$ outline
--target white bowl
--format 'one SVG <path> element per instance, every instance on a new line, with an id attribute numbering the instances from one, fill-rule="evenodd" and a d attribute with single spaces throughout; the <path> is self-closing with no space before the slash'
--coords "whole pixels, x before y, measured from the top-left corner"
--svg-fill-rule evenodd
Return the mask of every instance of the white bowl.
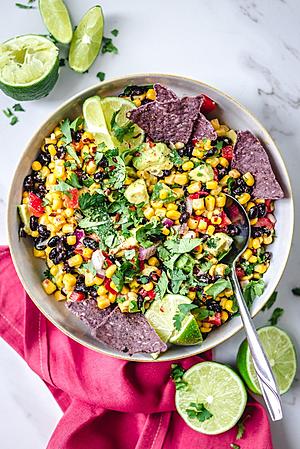
<path id="1" fill-rule="evenodd" d="M 287 171 L 285 165 L 278 149 L 271 137 L 255 117 L 234 99 L 214 88 L 201 82 L 180 76 L 156 74 L 143 74 L 139 75 L 131 75 L 98 84 L 81 92 L 67 101 L 48 118 L 35 133 L 26 148 L 20 160 L 13 179 L 9 197 L 8 220 L 9 243 L 12 256 L 19 277 L 28 294 L 43 314 L 56 326 L 67 335 L 88 348 L 111 356 L 134 361 L 153 361 L 150 355 L 140 354 L 131 356 L 118 352 L 95 339 L 85 325 L 68 311 L 63 303 L 55 301 L 53 297 L 46 295 L 41 285 L 42 274 L 45 269 L 45 262 L 33 257 L 30 239 L 18 239 L 19 220 L 17 214 L 17 205 L 21 202 L 23 178 L 29 173 L 31 164 L 39 150 L 44 138 L 52 131 L 59 121 L 67 117 L 74 118 L 80 114 L 83 101 L 88 97 L 95 95 L 105 96 L 118 95 L 128 84 L 147 84 L 159 82 L 166 85 L 172 89 L 179 95 L 196 95 L 202 92 L 213 98 L 218 103 L 218 110 L 213 114 L 234 129 L 243 130 L 248 129 L 256 135 L 263 143 L 268 153 L 277 177 L 285 193 L 285 198 L 276 202 L 276 233 L 277 237 L 271 249 L 273 255 L 270 267 L 264 277 L 266 284 L 265 293 L 255 300 L 252 309 L 252 316 L 256 315 L 266 302 L 278 283 L 285 267 L 291 246 L 294 218 L 294 211 L 291 187 Z M 212 332 L 201 346 L 173 346 L 156 361 L 163 361 L 179 359 L 198 354 L 214 347 L 223 342 L 240 330 L 242 326 L 240 317 L 236 317 Z"/>

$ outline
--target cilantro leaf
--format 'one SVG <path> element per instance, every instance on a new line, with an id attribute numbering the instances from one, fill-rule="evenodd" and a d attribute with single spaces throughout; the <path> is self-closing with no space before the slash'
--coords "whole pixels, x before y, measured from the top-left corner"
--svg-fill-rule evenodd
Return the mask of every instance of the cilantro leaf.
<path id="1" fill-rule="evenodd" d="M 179 364 L 172 364 L 171 367 L 171 374 L 170 376 L 171 378 L 175 384 L 175 386 L 176 390 L 180 390 L 186 387 L 187 386 L 187 382 L 184 381 L 183 378 L 185 371 Z"/>
<path id="2" fill-rule="evenodd" d="M 223 142 L 222 141 L 218 141 L 215 146 L 215 147 L 218 151 L 222 149 L 223 147 Z"/>
<path id="3" fill-rule="evenodd" d="M 274 291 L 270 297 L 265 305 L 263 306 L 262 311 L 265 311 L 271 308 L 274 304 L 277 298 L 278 292 L 276 291 Z"/>
<path id="4" fill-rule="evenodd" d="M 178 254 L 182 254 L 191 251 L 202 243 L 202 239 L 196 238 L 193 239 L 189 238 L 183 238 L 179 240 L 167 240 L 164 245 L 167 249 L 173 253 Z"/>
<path id="5" fill-rule="evenodd" d="M 73 187 L 69 184 L 64 181 L 60 180 L 59 180 L 57 184 L 51 187 L 51 190 L 54 191 L 59 191 L 65 194 L 70 197 L 70 189 L 71 191 Z"/>
<path id="6" fill-rule="evenodd" d="M 75 119 L 74 119 L 70 125 L 70 129 L 76 131 L 78 130 L 79 126 L 83 124 L 84 120 L 83 117 L 79 116 Z"/>
<path id="7" fill-rule="evenodd" d="M 199 307 L 195 304 L 191 304 L 187 303 L 189 304 L 179 304 L 178 307 L 178 311 L 173 317 L 173 323 L 176 330 L 178 331 L 181 329 L 182 323 L 185 318 L 191 311 L 192 310 L 197 308 Z"/>
<path id="8" fill-rule="evenodd" d="M 162 224 L 157 222 L 149 222 L 138 229 L 136 233 L 136 238 L 139 243 L 145 248 L 149 248 L 150 247 L 154 244 L 153 240 L 158 238 L 156 237 L 161 236 Z"/>
<path id="9" fill-rule="evenodd" d="M 189 406 L 190 407 L 186 409 L 186 412 L 189 418 L 198 420 L 199 422 L 203 422 L 209 419 L 214 415 L 208 410 L 207 410 L 203 403 L 190 403 Z"/>
<path id="10" fill-rule="evenodd" d="M 67 118 L 61 123 L 60 127 L 63 134 L 63 136 L 62 140 L 64 140 L 65 144 L 70 144 L 68 143 L 72 142 L 72 137 L 71 133 L 70 122 L 69 118 Z"/>
<path id="11" fill-rule="evenodd" d="M 113 43 L 111 38 L 108 38 L 103 36 L 102 43 L 102 48 L 101 50 L 102 54 L 109 53 L 118 54 L 118 50 L 116 46 Z"/>
<path id="12" fill-rule="evenodd" d="M 237 423 L 237 428 L 238 426 L 236 437 L 235 439 L 238 440 L 242 438 L 244 434 L 245 430 L 245 425 L 243 420 L 242 420 Z"/>
<path id="13" fill-rule="evenodd" d="M 105 196 L 101 194 L 97 193 L 91 194 L 86 192 L 86 193 L 81 194 L 79 198 L 79 205 L 81 210 L 84 211 L 88 209 L 94 208 L 105 209 Z"/>
<path id="14" fill-rule="evenodd" d="M 184 281 L 187 279 L 187 275 L 180 269 L 175 269 L 172 271 L 171 280 L 171 289 L 174 294 L 176 294 L 178 293 L 183 282 Z"/>
<path id="15" fill-rule="evenodd" d="M 265 287 L 264 281 L 261 279 L 257 281 L 250 281 L 246 286 L 244 289 L 244 298 L 249 309 L 251 307 L 256 297 L 262 295 L 264 291 L 264 285 Z"/>
<path id="16" fill-rule="evenodd" d="M 47 279 L 53 280 L 53 275 L 51 273 L 49 268 L 47 268 L 43 273 L 44 278 Z"/>
<path id="17" fill-rule="evenodd" d="M 105 77 L 105 73 L 103 72 L 98 72 L 96 75 L 97 77 L 101 82 L 104 81 Z"/>
<path id="18" fill-rule="evenodd" d="M 133 135 L 134 131 L 134 124 L 130 121 L 126 124 L 125 125 L 120 127 L 117 122 L 116 120 L 118 113 L 119 115 L 120 110 L 114 112 L 111 119 L 111 129 L 113 133 L 118 140 L 121 144 L 124 140 L 125 136 L 131 137 Z"/>
<path id="19" fill-rule="evenodd" d="M 240 449 L 240 446 L 234 443 L 231 443 L 230 446 L 232 449 Z"/>
<path id="20" fill-rule="evenodd" d="M 284 313 L 284 309 L 280 308 L 276 307 L 278 308 L 275 308 L 270 319 L 268 320 L 271 326 L 276 326 L 280 318 L 283 314 Z"/>
<path id="21" fill-rule="evenodd" d="M 75 172 L 71 172 L 68 178 L 68 183 L 75 188 L 76 188 L 80 189 L 82 186 L 79 181 L 77 174 Z"/>
<path id="22" fill-rule="evenodd" d="M 212 262 L 208 261 L 206 261 L 200 264 L 200 266 L 201 271 L 205 272 L 204 273 L 208 272 L 212 265 L 213 265 Z"/>
<path id="23" fill-rule="evenodd" d="M 28 4 L 28 5 L 20 3 L 15 3 L 15 6 L 19 7 L 21 9 L 35 9 L 36 7 L 32 5 Z"/>
<path id="24" fill-rule="evenodd" d="M 22 106 L 22 105 L 18 103 L 18 104 L 13 105 L 13 107 L 12 107 L 14 111 L 19 112 L 25 112 L 25 111 Z"/>
<path id="25" fill-rule="evenodd" d="M 81 162 L 76 152 L 72 146 L 68 145 L 67 144 L 66 149 L 67 153 L 73 158 L 79 167 L 81 166 Z"/>
<path id="26" fill-rule="evenodd" d="M 177 195 L 169 188 L 167 187 L 162 183 L 159 182 L 155 184 L 152 194 L 151 199 L 154 201 L 159 200 L 163 202 L 163 203 L 167 203 L 175 201 L 177 199 Z M 160 198 L 160 194 L 161 190 L 165 190 L 167 194 L 167 196 L 165 199 L 161 200 Z"/>
<path id="27" fill-rule="evenodd" d="M 296 296 L 300 296 L 300 288 L 298 287 L 292 289 L 292 293 Z"/>
<path id="28" fill-rule="evenodd" d="M 118 36 L 119 32 L 119 30 L 117 29 L 113 29 L 111 32 L 112 35 L 116 37 Z"/>
<path id="29" fill-rule="evenodd" d="M 231 288 L 231 284 L 229 280 L 228 279 L 220 278 L 205 291 L 206 295 L 213 296 L 213 297 L 215 300 L 217 296 L 226 289 L 229 288 Z"/>
<path id="30" fill-rule="evenodd" d="M 129 313 L 134 313 L 140 311 L 139 307 L 138 306 L 137 301 L 133 300 L 132 299 L 129 303 L 129 310 L 128 308 Z"/>
<path id="31" fill-rule="evenodd" d="M 162 299 L 164 296 L 167 290 L 169 281 L 167 275 L 165 271 L 162 271 L 161 275 L 158 282 L 157 283 L 155 289 L 155 291 L 157 299 Z"/>
<path id="32" fill-rule="evenodd" d="M 10 121 L 10 125 L 12 125 L 12 126 L 16 124 L 18 122 L 18 118 L 15 116 L 13 116 Z"/>
<path id="33" fill-rule="evenodd" d="M 88 271 L 94 275 L 95 277 L 97 272 L 92 262 L 90 261 L 86 263 L 81 266 L 81 268 L 82 268 Z"/>
<path id="34" fill-rule="evenodd" d="M 183 158 L 181 158 L 176 149 L 171 149 L 170 152 L 170 157 L 171 163 L 172 161 L 174 165 L 178 166 L 182 165 L 183 161 Z"/>

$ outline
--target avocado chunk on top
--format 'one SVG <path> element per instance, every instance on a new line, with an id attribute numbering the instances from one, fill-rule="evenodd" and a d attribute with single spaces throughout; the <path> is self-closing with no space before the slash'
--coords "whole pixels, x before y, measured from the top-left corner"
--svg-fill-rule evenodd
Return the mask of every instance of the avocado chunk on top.
<path id="1" fill-rule="evenodd" d="M 149 198 L 146 184 L 144 180 L 142 179 L 138 179 L 135 181 L 127 187 L 124 193 L 124 195 L 129 202 L 133 204 L 147 203 L 149 202 Z"/>
<path id="2" fill-rule="evenodd" d="M 160 175 L 164 170 L 168 170 L 172 168 L 173 164 L 170 159 L 170 150 L 166 144 L 162 143 L 157 143 L 150 146 L 149 143 L 144 143 L 139 151 L 139 156 L 133 158 L 133 164 L 136 169 L 141 171 L 145 170 L 149 172 L 154 175 Z"/>
<path id="3" fill-rule="evenodd" d="M 210 164 L 204 163 L 202 163 L 189 172 L 189 177 L 194 181 L 200 181 L 203 183 L 205 183 L 214 179 L 214 173 L 213 169 Z"/>
<path id="4" fill-rule="evenodd" d="M 24 230 L 27 234 L 31 235 L 30 222 L 30 215 L 27 204 L 22 204 L 17 206 L 19 215 L 22 223 L 23 225 Z"/>
<path id="5" fill-rule="evenodd" d="M 233 240 L 231 237 L 224 233 L 219 232 L 215 234 L 208 239 L 203 245 L 203 249 L 214 257 L 219 258 L 226 254 L 230 249 L 232 244 Z"/>

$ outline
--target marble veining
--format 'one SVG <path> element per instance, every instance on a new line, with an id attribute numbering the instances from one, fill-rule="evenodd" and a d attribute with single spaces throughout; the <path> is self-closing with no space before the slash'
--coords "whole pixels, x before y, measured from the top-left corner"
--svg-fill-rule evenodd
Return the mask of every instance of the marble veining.
<path id="1" fill-rule="evenodd" d="M 299 120 L 300 98 L 300 0 L 226 0 L 213 2 L 208 0 L 190 0 L 184 3 L 180 0 L 152 0 L 150 11 L 147 3 L 136 0 L 101 0 L 105 16 L 105 36 L 109 36 L 112 29 L 116 28 L 121 31 L 116 41 L 119 51 L 118 55 L 101 55 L 87 74 L 79 75 L 63 67 L 56 88 L 48 97 L 37 102 L 22 103 L 27 112 L 19 113 L 19 123 L 12 127 L 0 110 L 1 158 L 0 169 L 0 244 L 6 243 L 5 214 L 7 195 L 13 172 L 19 157 L 27 141 L 43 120 L 66 98 L 97 82 L 96 73 L 101 70 L 106 73 L 106 79 L 128 73 L 151 72 L 179 73 L 207 82 L 234 96 L 257 116 L 275 138 L 283 154 L 292 182 L 296 207 L 295 238 L 287 268 L 278 287 L 278 306 L 286 310 L 280 321 L 280 327 L 288 330 L 295 342 L 299 354 L 300 328 L 296 317 L 300 317 L 300 300 L 292 295 L 291 288 L 300 285 L 300 244 L 297 232 L 299 221 L 300 182 L 299 178 L 300 156 L 299 146 L 300 138 Z M 0 350 L 0 423 L 1 449 L 44 449 L 61 415 L 59 408 L 43 383 L 5 343 L 0 343 Z M 296 381 L 291 389 L 283 398 L 285 420 L 272 425 L 274 449 L 299 449 L 300 433 L 299 419 L 300 405 L 300 382 Z M 13 36 L 32 32 L 46 34 L 37 9 L 23 10 L 16 8 L 14 2 L 5 0 L 2 5 L 0 21 L 0 42 Z M 237 349 L 244 336 L 241 332 L 215 350 L 215 358 L 219 361 L 234 364 Z M 66 0 L 75 25 L 86 10 L 94 5 L 95 1 Z M 11 107 L 16 101 L 0 94 L 0 109 Z M 260 314 L 255 321 L 258 326 L 265 325 L 272 312 L 268 311 Z"/>

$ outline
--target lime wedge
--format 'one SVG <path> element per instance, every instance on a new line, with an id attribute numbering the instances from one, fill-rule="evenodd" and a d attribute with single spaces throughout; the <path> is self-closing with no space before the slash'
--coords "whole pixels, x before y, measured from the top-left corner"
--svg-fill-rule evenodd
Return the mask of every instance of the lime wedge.
<path id="1" fill-rule="evenodd" d="M 126 99 L 118 97 L 107 97 L 101 100 L 101 105 L 105 118 L 107 127 L 115 144 L 120 150 L 133 149 L 140 145 L 144 140 L 144 131 L 139 127 L 131 122 L 127 117 L 127 112 L 137 107 L 134 103 Z M 116 132 L 112 127 L 112 122 L 113 116 L 115 119 L 115 123 L 118 130 L 121 128 L 121 133 Z"/>
<path id="2" fill-rule="evenodd" d="M 174 344 L 183 345 L 192 345 L 200 343 L 202 341 L 202 337 L 196 321 L 192 314 L 188 313 L 184 319 L 180 331 L 177 331 L 174 327 L 173 318 L 178 311 L 178 306 L 181 304 L 190 304 L 191 300 L 185 296 L 168 294 L 161 301 L 157 300 L 153 301 L 150 307 L 146 312 L 145 317 L 163 341 L 169 341 Z"/>
<path id="3" fill-rule="evenodd" d="M 274 326 L 267 326 L 258 329 L 258 335 L 274 373 L 280 393 L 283 394 L 289 390 L 296 374 L 297 365 L 296 354 L 293 343 L 288 335 L 282 330 Z M 237 357 L 237 366 L 242 376 L 250 390 L 257 394 L 262 394 L 260 389 L 248 343 L 245 339 L 239 349 Z"/>
<path id="4" fill-rule="evenodd" d="M 23 35 L 9 40 L 0 45 L 0 87 L 4 93 L 13 98 L 21 101 L 34 100 L 48 95 L 57 81 L 59 68 L 59 60 L 58 55 L 59 51 L 52 41 L 42 36 L 36 35 Z"/>
<path id="5" fill-rule="evenodd" d="M 39 0 L 39 7 L 41 15 L 46 27 L 53 37 L 59 42 L 63 44 L 67 44 L 71 42 L 72 37 L 73 33 L 72 26 L 70 18 L 69 13 L 66 6 L 62 0 Z"/>
<path id="6" fill-rule="evenodd" d="M 238 422 L 244 411 L 247 400 L 247 395 L 245 387 L 242 381 L 236 373 L 230 368 L 224 365 L 214 362 L 202 362 L 187 370 L 183 376 L 183 380 L 187 383 L 186 387 L 176 391 L 175 400 L 176 407 L 178 412 L 187 424 L 194 430 L 205 434 L 214 435 L 222 433 L 232 428 Z M 196 417 L 190 417 L 187 410 L 191 408 L 191 404 L 203 405 L 212 415 L 209 419 L 202 421 Z"/>
<path id="7" fill-rule="evenodd" d="M 75 31 L 71 42 L 69 56 L 69 64 L 72 69 L 78 72 L 83 73 L 89 69 L 98 55 L 101 45 L 103 34 L 104 21 L 101 6 L 96 6 L 86 11 L 88 12 L 84 15 Z"/>
<path id="8" fill-rule="evenodd" d="M 95 139 L 97 144 L 103 143 L 109 148 L 114 148 L 114 144 L 111 138 L 108 130 L 106 124 L 104 115 L 101 106 L 101 102 L 98 96 L 88 98 L 83 105 L 83 112 L 85 123 L 87 130 L 95 135 Z"/>

